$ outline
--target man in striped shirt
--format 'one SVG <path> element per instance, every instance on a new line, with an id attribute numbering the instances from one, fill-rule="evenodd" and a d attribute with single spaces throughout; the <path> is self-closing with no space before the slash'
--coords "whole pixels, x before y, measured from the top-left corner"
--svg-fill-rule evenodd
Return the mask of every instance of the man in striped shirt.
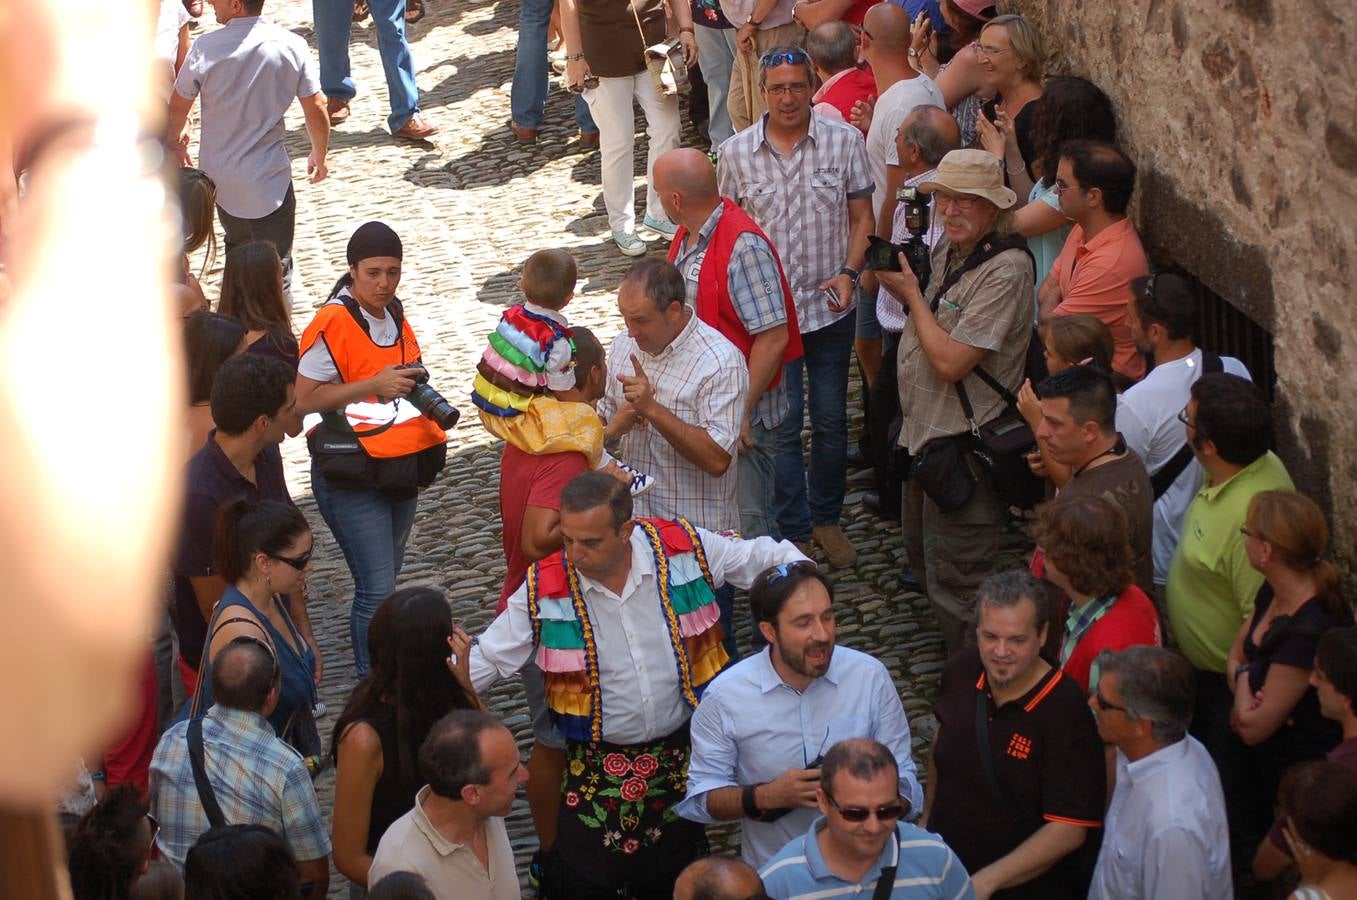
<path id="1" fill-rule="evenodd" d="M 805 834 L 790 841 L 760 872 L 768 895 L 775 900 L 867 896 L 897 900 L 972 900 L 976 897 L 965 868 L 950 848 L 936 835 L 901 820 L 910 806 L 900 795 L 896 760 L 889 749 L 873 739 L 844 740 L 831 748 L 822 761 L 818 803 L 822 813 Z"/>

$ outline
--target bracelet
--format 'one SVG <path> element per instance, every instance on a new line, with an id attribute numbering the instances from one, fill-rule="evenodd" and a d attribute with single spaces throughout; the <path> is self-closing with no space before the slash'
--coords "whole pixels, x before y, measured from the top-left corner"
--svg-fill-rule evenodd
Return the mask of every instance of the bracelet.
<path id="1" fill-rule="evenodd" d="M 1020 165 L 1017 170 L 1012 169 L 1005 159 L 1004 167 L 1007 174 L 1014 175 L 1022 174 L 1025 170 L 1025 163 L 1021 164 Z"/>
<path id="2" fill-rule="evenodd" d="M 1246 674 L 1251 669 L 1247 663 L 1236 667 L 1234 674 L 1234 681 L 1237 681 L 1240 675 Z"/>
<path id="3" fill-rule="evenodd" d="M 908 51 L 908 57 L 916 59 L 920 58 L 921 54 L 920 52 L 911 47 Z"/>
<path id="4" fill-rule="evenodd" d="M 752 16 L 747 20 L 746 24 L 755 28 L 756 29 L 761 28 L 763 22 L 759 21 L 755 21 Z"/>
<path id="5" fill-rule="evenodd" d="M 584 58 L 584 54 L 582 52 L 574 54 L 568 55 L 564 58 L 567 62 L 571 62 L 580 60 Z"/>
<path id="6" fill-rule="evenodd" d="M 107 776 L 105 769 L 100 769 L 90 775 L 92 781 L 102 782 L 106 782 Z"/>
<path id="7" fill-rule="evenodd" d="M 836 274 L 839 275 L 847 275 L 855 281 L 860 277 L 860 272 L 847 266 L 845 266 L 840 268 Z"/>
<path id="8" fill-rule="evenodd" d="M 762 812 L 759 808 L 755 796 L 756 788 L 760 785 L 749 785 L 742 788 L 741 798 L 742 806 L 745 817 L 755 821 L 762 817 Z"/>
<path id="9" fill-rule="evenodd" d="M 695 31 L 693 26 L 680 26 L 677 30 L 681 33 L 687 33 L 695 35 Z"/>

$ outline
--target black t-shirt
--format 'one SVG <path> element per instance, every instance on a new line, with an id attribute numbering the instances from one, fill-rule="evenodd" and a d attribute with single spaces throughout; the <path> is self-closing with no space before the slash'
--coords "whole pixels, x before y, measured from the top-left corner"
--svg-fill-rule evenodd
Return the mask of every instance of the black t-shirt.
<path id="1" fill-rule="evenodd" d="M 295 336 L 281 331 L 270 334 L 266 334 L 257 339 L 248 347 L 246 352 L 254 353 L 279 359 L 288 365 L 295 374 L 299 364 L 299 346 Z"/>
<path id="2" fill-rule="evenodd" d="M 212 575 L 212 540 L 220 508 L 237 498 L 266 499 L 292 503 L 285 481 L 280 450 L 275 444 L 264 449 L 254 463 L 256 483 L 252 483 L 237 470 L 216 442 L 214 429 L 204 445 L 187 463 L 186 479 L 187 496 L 182 515 L 180 541 L 172 571 L 174 577 L 173 622 L 180 646 L 180 654 L 189 665 L 197 669 L 201 659 L 207 624 L 200 612 L 190 578 Z"/>
<path id="3" fill-rule="evenodd" d="M 994 894 L 1002 900 L 1080 898 L 1086 897 L 1099 844 L 1106 787 L 1105 758 L 1092 713 L 1078 684 L 1055 666 L 1025 696 L 996 708 L 977 649 L 971 645 L 955 654 L 943 671 L 941 696 L 935 707 L 940 729 L 933 755 L 937 776 L 929 828 L 943 837 L 971 874 L 1009 853 L 1048 822 L 1065 822 L 1090 829 L 1083 846 L 1029 883 Z M 976 725 L 977 696 L 985 702 L 990 758 L 1004 794 L 996 793 L 980 760 Z"/>

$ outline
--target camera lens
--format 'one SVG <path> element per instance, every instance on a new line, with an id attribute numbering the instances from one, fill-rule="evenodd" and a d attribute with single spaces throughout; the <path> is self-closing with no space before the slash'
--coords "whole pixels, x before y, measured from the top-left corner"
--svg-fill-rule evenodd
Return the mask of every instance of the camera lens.
<path id="1" fill-rule="evenodd" d="M 444 397 L 426 383 L 419 383 L 410 392 L 407 399 L 421 413 L 446 430 L 456 425 L 460 414 Z"/>

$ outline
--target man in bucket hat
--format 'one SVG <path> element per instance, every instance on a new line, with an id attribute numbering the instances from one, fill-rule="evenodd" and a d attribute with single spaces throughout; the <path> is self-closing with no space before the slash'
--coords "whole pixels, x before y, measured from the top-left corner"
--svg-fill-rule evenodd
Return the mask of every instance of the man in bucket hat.
<path id="1" fill-rule="evenodd" d="M 966 435 L 1005 412 L 1005 401 L 977 375 L 978 367 L 1015 394 L 1020 387 L 1034 319 L 1034 267 L 1025 242 L 1013 233 L 1007 211 L 1017 201 L 1014 192 L 1004 185 L 1002 160 L 983 150 L 965 149 L 949 152 L 940 163 L 933 179 L 919 184 L 919 190 L 932 195 L 932 214 L 944 229 L 931 254 L 932 274 L 924 291 L 902 257 L 901 273 L 878 272 L 879 284 L 899 299 L 909 313 L 898 352 L 898 383 L 904 420 L 898 442 L 915 457 L 915 473 L 920 468 L 920 453 L 932 441 Z M 926 492 L 919 477 L 910 478 L 903 504 L 903 527 L 909 566 L 916 573 L 934 610 L 949 651 L 958 649 L 973 615 L 975 589 L 988 574 L 1004 567 L 1006 553 L 1019 563 L 1027 541 L 1007 526 L 1009 513 L 995 491 L 987 469 L 965 449 L 953 462 L 967 471 L 973 487 L 951 497 Z M 969 418 L 964 412 L 957 387 L 962 387 L 974 411 Z"/>

